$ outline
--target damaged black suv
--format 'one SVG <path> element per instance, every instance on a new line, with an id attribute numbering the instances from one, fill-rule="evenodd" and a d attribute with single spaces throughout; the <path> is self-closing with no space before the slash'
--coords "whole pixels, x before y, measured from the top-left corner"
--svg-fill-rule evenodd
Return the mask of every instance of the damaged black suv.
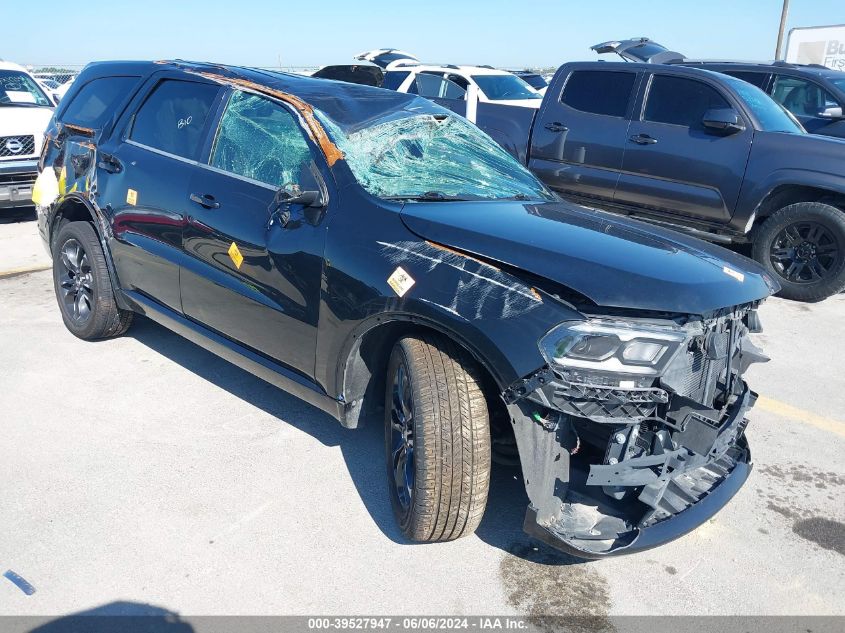
<path id="1" fill-rule="evenodd" d="M 750 260 L 695 239 L 560 200 L 478 128 L 427 100 L 376 88 L 234 67 L 181 62 L 104 62 L 87 66 L 61 103 L 47 131 L 39 178 L 39 227 L 53 260 L 55 292 L 66 328 L 84 340 L 126 333 L 136 312 L 157 321 L 353 427 L 376 411 L 384 416 L 387 488 L 397 519 L 408 539 L 446 541 L 471 533 L 480 522 L 487 498 L 491 457 L 519 454 L 530 502 L 524 527 L 551 545 L 587 557 L 633 552 L 664 543 L 694 528 L 718 511 L 744 483 L 751 467 L 744 418 L 756 398 L 742 378 L 749 364 L 766 359 L 747 337 L 759 328 L 756 308 L 778 285 Z"/>

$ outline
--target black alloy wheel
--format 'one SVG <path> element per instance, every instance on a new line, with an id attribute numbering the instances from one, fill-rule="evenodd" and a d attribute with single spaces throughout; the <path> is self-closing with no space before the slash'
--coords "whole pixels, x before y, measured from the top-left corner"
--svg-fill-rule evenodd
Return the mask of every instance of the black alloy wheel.
<path id="1" fill-rule="evenodd" d="M 54 289 L 64 324 L 71 333 L 84 340 L 94 340 L 113 337 L 125 333 L 132 323 L 134 312 L 118 307 L 107 263 L 100 240 L 92 224 L 82 221 L 69 222 L 62 220 L 54 234 L 52 244 Z"/>
<path id="2" fill-rule="evenodd" d="M 752 229 L 751 238 L 753 258 L 782 286 L 778 296 L 798 301 L 813 302 L 822 300 L 845 289 L 845 211 L 831 204 L 816 202 L 799 202 L 780 208 Z"/>
<path id="3" fill-rule="evenodd" d="M 58 267 L 60 298 L 64 304 L 67 314 L 75 324 L 82 326 L 91 318 L 94 304 L 94 280 L 88 256 L 84 248 L 77 240 L 72 238 L 63 243 L 60 249 Z"/>
<path id="4" fill-rule="evenodd" d="M 777 235 L 771 245 L 770 256 L 772 265 L 781 277 L 793 283 L 804 284 L 820 281 L 835 272 L 842 257 L 842 247 L 828 228 L 817 222 L 797 222 L 786 227 Z"/>
<path id="5" fill-rule="evenodd" d="M 394 515 L 403 534 L 411 540 L 427 542 L 452 540 L 473 532 L 481 521 L 488 493 L 490 472 L 490 421 L 479 368 L 470 354 L 453 341 L 432 332 L 422 332 L 417 335 L 403 337 L 394 345 L 388 360 L 384 390 L 385 459 L 388 491 Z"/>
<path id="6" fill-rule="evenodd" d="M 414 402 L 406 362 L 404 357 L 399 363 L 394 373 L 392 385 L 392 404 L 390 412 L 391 428 L 390 448 L 394 491 L 403 515 L 410 511 L 414 498 L 415 468 L 414 457 Z"/>

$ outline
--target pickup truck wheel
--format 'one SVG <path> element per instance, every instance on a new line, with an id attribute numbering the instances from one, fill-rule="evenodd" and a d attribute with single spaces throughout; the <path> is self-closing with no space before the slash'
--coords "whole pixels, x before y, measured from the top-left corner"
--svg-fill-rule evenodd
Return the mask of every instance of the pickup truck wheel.
<path id="1" fill-rule="evenodd" d="M 800 301 L 813 302 L 822 300 L 845 289 L 845 213 L 836 207 L 821 203 L 797 203 L 785 207 L 775 212 L 763 223 L 752 244 L 753 257 L 775 276 L 783 288 L 778 296 Z"/>
<path id="2" fill-rule="evenodd" d="M 114 337 L 125 333 L 132 321 L 133 313 L 119 309 L 116 303 L 102 248 L 93 227 L 88 222 L 69 222 L 61 225 L 53 248 L 53 275 L 55 292 L 64 323 L 70 332 L 81 339 L 92 340 Z"/>
<path id="3" fill-rule="evenodd" d="M 395 516 L 405 536 L 416 541 L 448 541 L 472 533 L 480 523 L 486 503 L 490 476 L 490 430 L 487 405 L 481 389 L 475 361 L 464 350 L 447 339 L 433 334 L 424 334 L 418 337 L 404 337 L 395 344 L 388 364 L 385 407 L 385 442 L 389 493 Z"/>

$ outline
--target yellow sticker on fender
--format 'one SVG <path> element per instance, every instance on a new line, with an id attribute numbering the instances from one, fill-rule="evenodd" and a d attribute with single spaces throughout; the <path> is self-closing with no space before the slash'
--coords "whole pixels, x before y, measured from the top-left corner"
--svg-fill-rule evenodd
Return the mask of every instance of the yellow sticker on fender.
<path id="1" fill-rule="evenodd" d="M 244 259 L 238 247 L 234 241 L 232 243 L 228 250 L 229 255 L 238 270 L 242 264 Z"/>
<path id="2" fill-rule="evenodd" d="M 387 281 L 390 286 L 400 298 L 414 285 L 415 281 L 403 268 L 397 267 L 393 273 L 390 276 Z"/>
<path id="3" fill-rule="evenodd" d="M 126 200 L 127 204 L 132 205 L 137 205 L 137 191 L 133 189 L 128 189 L 127 191 Z"/>

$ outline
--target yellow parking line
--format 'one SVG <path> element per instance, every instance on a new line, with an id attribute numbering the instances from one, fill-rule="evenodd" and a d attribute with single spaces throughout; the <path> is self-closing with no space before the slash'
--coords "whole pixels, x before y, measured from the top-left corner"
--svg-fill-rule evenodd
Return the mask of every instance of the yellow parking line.
<path id="1" fill-rule="evenodd" d="M 760 395 L 755 406 L 781 417 L 796 420 L 823 430 L 845 437 L 845 422 L 840 421 L 822 416 L 813 413 L 793 406 L 768 397 Z"/>
<path id="2" fill-rule="evenodd" d="M 0 279 L 10 277 L 31 273 L 44 271 L 50 269 L 52 265 L 41 265 L 37 266 L 6 270 L 0 271 Z"/>

